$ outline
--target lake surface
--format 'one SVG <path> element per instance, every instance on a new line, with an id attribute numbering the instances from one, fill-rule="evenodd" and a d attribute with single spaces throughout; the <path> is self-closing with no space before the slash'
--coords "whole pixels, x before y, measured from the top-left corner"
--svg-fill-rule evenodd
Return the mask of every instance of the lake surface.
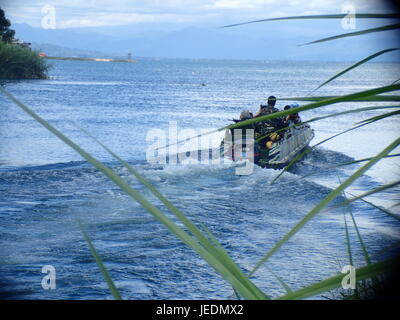
<path id="1" fill-rule="evenodd" d="M 324 171 L 325 166 L 373 156 L 396 138 L 400 130 L 398 118 L 391 118 L 353 131 L 331 140 L 315 150 L 275 183 L 270 184 L 279 171 L 256 167 L 250 176 L 236 176 L 234 164 L 152 165 L 146 162 L 147 136 L 150 130 L 167 130 L 170 121 L 177 121 L 178 130 L 191 129 L 200 132 L 225 126 L 245 108 L 255 112 L 270 94 L 280 97 L 304 96 L 328 78 L 350 64 L 343 63 L 181 60 L 142 60 L 133 64 L 100 62 L 54 61 L 49 80 L 6 82 L 5 88 L 93 155 L 115 170 L 133 186 L 162 209 L 162 205 L 99 146 L 77 128 L 75 124 L 89 132 L 131 164 L 160 191 L 198 225 L 204 224 L 210 229 L 243 270 L 250 270 L 273 245 L 336 186 L 359 167 L 354 165 Z M 84 223 L 92 240 L 123 297 L 129 299 L 234 299 L 231 287 L 189 248 L 177 239 L 160 223 L 73 151 L 3 96 L 0 96 L 1 109 L 0 118 L 0 293 L 3 298 L 24 299 L 107 299 L 112 298 L 78 226 L 78 221 Z M 294 290 L 338 273 L 348 262 L 343 215 L 346 211 L 356 267 L 366 265 L 347 209 L 326 210 L 311 221 L 254 274 L 253 280 L 268 296 L 277 297 L 285 293 L 270 269 Z M 373 262 L 391 253 L 384 250 L 400 240 L 399 222 L 363 202 L 356 202 L 350 207 Z M 389 84 L 398 78 L 399 64 L 370 63 L 316 91 L 313 95 L 333 95 L 350 93 Z M 384 159 L 347 190 L 352 194 L 362 193 L 380 185 L 398 180 L 400 171 L 397 159 Z M 371 111 L 355 114 L 314 122 L 315 137 L 311 145 L 353 126 L 357 122 L 385 111 Z M 378 104 L 372 102 L 331 106 L 302 113 L 303 120 L 335 111 Z M 398 213 L 398 188 L 368 199 Z M 56 271 L 56 290 L 44 290 L 41 285 L 44 265 L 53 265 Z M 211 143 L 218 144 L 220 137 L 216 135 Z M 332 297 L 333 291 L 317 298 Z M 278 101 L 277 107 L 282 109 L 286 103 Z M 305 179 L 299 178 L 311 172 L 315 174 Z M 190 145 L 182 145 L 178 151 L 184 151 Z"/>

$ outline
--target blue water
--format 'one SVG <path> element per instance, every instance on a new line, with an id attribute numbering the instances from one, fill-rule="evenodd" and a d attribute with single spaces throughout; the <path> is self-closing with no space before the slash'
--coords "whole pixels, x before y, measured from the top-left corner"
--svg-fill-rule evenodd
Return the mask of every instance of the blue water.
<path id="1" fill-rule="evenodd" d="M 225 126 L 244 109 L 255 111 L 267 96 L 303 96 L 348 64 L 338 63 L 186 60 L 144 60 L 134 64 L 91 62 L 54 61 L 49 80 L 7 82 L 4 87 L 69 137 L 116 171 L 134 187 L 164 210 L 162 205 L 100 147 L 78 129 L 75 124 L 85 129 L 130 163 L 191 219 L 198 225 L 206 225 L 243 270 L 250 270 L 264 254 L 334 187 L 356 169 L 357 165 L 326 171 L 323 167 L 342 162 L 373 156 L 396 138 L 399 132 L 398 119 L 389 119 L 342 136 L 317 149 L 274 184 L 269 184 L 279 172 L 256 167 L 251 176 L 236 176 L 234 164 L 152 165 L 147 163 L 145 152 L 149 144 L 145 138 L 150 129 L 168 129 L 169 121 L 177 121 L 179 129 L 209 130 Z M 92 240 L 122 295 L 125 299 L 226 299 L 234 297 L 231 287 L 190 249 L 178 240 L 160 223 L 73 151 L 4 97 L 0 96 L 1 109 L 0 118 L 0 295 L 5 298 L 22 299 L 107 299 L 112 298 L 78 226 L 78 221 L 84 223 Z M 283 279 L 293 290 L 338 273 L 348 262 L 342 209 L 331 209 L 319 214 L 275 254 L 251 279 L 270 296 L 277 297 L 285 292 L 269 269 Z M 372 261 L 383 258 L 382 250 L 398 242 L 400 235 L 399 222 L 362 202 L 356 202 L 351 206 Z M 371 63 L 317 91 L 322 95 L 344 94 L 388 84 L 398 78 L 399 64 Z M 400 173 L 397 159 L 388 159 L 376 166 L 348 190 L 356 194 L 395 180 Z M 348 128 L 358 121 L 376 115 L 380 111 L 369 111 L 361 115 L 353 114 L 314 123 L 315 137 L 312 144 Z M 369 199 L 375 203 L 398 211 L 398 188 Z M 56 290 L 44 290 L 41 285 L 43 265 L 53 265 L 56 270 Z M 365 262 L 352 225 L 348 218 L 355 266 L 363 266 Z M 354 107 L 350 103 L 302 113 L 302 119 L 310 119 L 316 115 Z M 316 174 L 306 179 L 298 178 L 312 172 Z M 360 107 L 374 104 L 363 103 Z"/>

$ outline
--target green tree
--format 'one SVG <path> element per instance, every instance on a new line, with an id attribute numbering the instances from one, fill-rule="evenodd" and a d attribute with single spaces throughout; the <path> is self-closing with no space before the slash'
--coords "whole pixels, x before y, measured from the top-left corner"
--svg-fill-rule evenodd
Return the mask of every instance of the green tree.
<path id="1" fill-rule="evenodd" d="M 12 42 L 13 39 L 15 34 L 15 31 L 9 28 L 11 25 L 10 21 L 5 17 L 5 15 L 4 11 L 0 8 L 0 40 L 2 40 L 4 42 L 8 43 Z"/>

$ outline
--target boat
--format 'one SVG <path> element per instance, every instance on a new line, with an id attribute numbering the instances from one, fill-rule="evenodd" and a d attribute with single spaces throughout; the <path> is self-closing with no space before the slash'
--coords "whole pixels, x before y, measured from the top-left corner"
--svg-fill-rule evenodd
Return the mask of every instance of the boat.
<path id="1" fill-rule="evenodd" d="M 251 161 L 255 164 L 263 168 L 282 169 L 305 150 L 309 145 L 314 136 L 314 132 L 308 123 L 301 122 L 286 124 L 278 118 L 277 122 L 271 121 L 266 121 L 244 126 L 234 129 L 225 129 L 225 135 L 220 144 L 219 147 L 206 149 L 182 152 L 177 154 L 173 154 L 171 158 L 168 154 L 164 163 L 183 163 L 187 161 L 194 163 L 198 162 L 203 163 L 225 163 L 225 159 L 236 162 Z M 248 138 L 245 135 L 247 129 L 251 129 L 251 134 Z M 237 123 L 242 120 L 232 120 Z M 276 123 L 281 123 L 277 127 Z M 238 133 L 238 137 L 234 136 Z"/>
<path id="2" fill-rule="evenodd" d="M 314 137 L 314 132 L 308 123 L 298 123 L 298 124 L 279 129 L 274 129 L 270 127 L 269 131 L 265 134 L 266 138 L 260 137 L 260 134 L 255 133 L 253 143 L 244 143 L 243 139 L 238 145 L 234 146 L 230 143 L 225 141 L 232 141 L 232 135 L 233 133 L 231 129 L 227 129 L 225 136 L 220 146 L 221 152 L 221 156 L 226 157 L 234 161 L 253 160 L 255 164 L 263 168 L 282 169 L 307 148 Z"/>

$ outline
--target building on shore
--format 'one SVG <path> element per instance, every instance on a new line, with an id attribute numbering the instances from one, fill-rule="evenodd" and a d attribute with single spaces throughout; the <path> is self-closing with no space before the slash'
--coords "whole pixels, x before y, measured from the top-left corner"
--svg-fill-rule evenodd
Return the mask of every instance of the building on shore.
<path id="1" fill-rule="evenodd" d="M 13 39 L 12 44 L 21 46 L 21 47 L 31 49 L 30 47 L 31 45 L 31 43 L 22 41 L 23 40 L 17 39 Z"/>

